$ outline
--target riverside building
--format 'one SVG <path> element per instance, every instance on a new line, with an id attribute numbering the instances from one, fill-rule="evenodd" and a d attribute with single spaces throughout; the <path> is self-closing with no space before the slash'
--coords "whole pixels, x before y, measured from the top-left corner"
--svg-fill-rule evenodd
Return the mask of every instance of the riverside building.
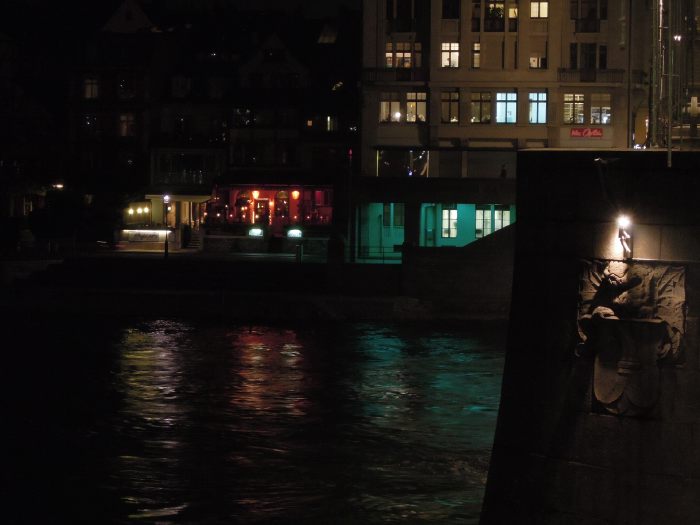
<path id="1" fill-rule="evenodd" d="M 363 43 L 361 176 L 356 186 L 354 242 L 358 259 L 400 259 L 404 246 L 429 247 L 463 246 L 511 224 L 515 219 L 516 151 L 531 148 L 629 148 L 660 145 L 665 141 L 649 135 L 652 130 L 663 136 L 663 126 L 649 126 L 664 119 L 667 97 L 663 76 L 672 66 L 675 81 L 672 116 L 676 138 L 690 134 L 692 83 L 690 57 L 694 39 L 679 36 L 695 35 L 694 17 L 689 28 L 682 26 L 680 12 L 695 9 L 693 2 L 678 3 L 678 15 L 671 20 L 678 32 L 675 62 L 667 62 L 666 36 L 652 31 L 655 8 L 663 22 L 668 14 L 655 2 L 591 0 L 518 1 L 452 0 L 363 0 Z M 655 47 L 661 40 L 656 70 L 650 69 Z M 657 91 L 651 104 L 649 91 L 655 83 Z"/>

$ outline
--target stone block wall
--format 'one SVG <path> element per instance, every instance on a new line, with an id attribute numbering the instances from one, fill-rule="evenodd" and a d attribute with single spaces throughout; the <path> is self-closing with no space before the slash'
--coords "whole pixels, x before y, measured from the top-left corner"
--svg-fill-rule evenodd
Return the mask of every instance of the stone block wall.
<path id="1" fill-rule="evenodd" d="M 472 318 L 508 318 L 512 283 L 515 224 L 463 247 L 419 248 L 404 248 L 402 269 L 404 295 L 432 302 L 434 307 L 446 311 L 459 312 Z"/>
<path id="2" fill-rule="evenodd" d="M 511 314 L 501 404 L 481 524 L 530 523 L 622 524 L 697 523 L 700 515 L 700 247 L 700 179 L 697 174 L 700 155 L 676 152 L 672 168 L 667 168 L 665 151 L 554 151 L 521 151 L 518 161 L 518 216 Z M 623 212 L 631 215 L 632 259 L 624 258 L 616 217 Z M 586 272 L 597 263 L 609 273 L 585 294 Z M 676 350 L 671 342 L 674 323 L 682 328 Z M 669 272 L 675 277 L 671 285 L 660 276 Z M 640 270 L 646 277 L 635 280 Z M 681 321 L 668 321 L 673 314 Z"/>

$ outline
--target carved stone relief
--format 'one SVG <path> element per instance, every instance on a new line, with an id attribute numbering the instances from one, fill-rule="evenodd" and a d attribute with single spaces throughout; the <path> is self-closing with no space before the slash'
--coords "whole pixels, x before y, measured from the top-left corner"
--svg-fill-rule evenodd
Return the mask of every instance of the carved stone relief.
<path id="1" fill-rule="evenodd" d="M 590 353 L 594 356 L 593 393 L 596 400 L 610 413 L 631 416 L 643 415 L 655 405 L 659 396 L 660 367 L 679 364 L 682 358 L 682 343 L 685 330 L 685 267 L 652 262 L 593 260 L 584 262 L 580 285 L 578 323 L 580 343 L 577 351 Z"/>

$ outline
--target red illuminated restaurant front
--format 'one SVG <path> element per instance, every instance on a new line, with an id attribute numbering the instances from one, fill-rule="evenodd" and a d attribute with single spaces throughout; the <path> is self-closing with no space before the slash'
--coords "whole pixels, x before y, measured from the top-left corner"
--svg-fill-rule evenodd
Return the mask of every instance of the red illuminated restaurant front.
<path id="1" fill-rule="evenodd" d="M 272 235 L 282 235 L 287 227 L 294 225 L 330 225 L 332 221 L 332 201 L 333 193 L 331 189 L 321 188 L 266 186 L 240 186 L 215 189 L 213 198 L 210 203 L 211 209 L 208 214 L 212 221 L 227 224 L 255 224 L 267 227 Z"/>

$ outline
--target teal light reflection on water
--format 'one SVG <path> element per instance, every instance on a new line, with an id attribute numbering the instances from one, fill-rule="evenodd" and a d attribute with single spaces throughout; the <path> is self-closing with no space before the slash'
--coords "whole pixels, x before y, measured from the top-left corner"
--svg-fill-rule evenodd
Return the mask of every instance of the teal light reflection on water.
<path id="1" fill-rule="evenodd" d="M 21 501 L 52 500 L 45 517 L 37 507 L 34 522 L 46 522 L 62 517 L 106 523 L 156 520 L 160 523 L 255 523 L 268 522 L 318 524 L 424 523 L 477 524 L 496 419 L 505 344 L 502 327 L 489 325 L 449 326 L 359 323 L 295 326 L 241 326 L 234 323 L 165 320 L 95 321 L 87 331 L 68 331 L 64 324 L 32 326 L 37 336 L 26 343 L 26 361 L 13 363 L 16 370 L 31 370 L 42 379 L 29 391 L 19 375 L 6 377 L 8 390 L 23 393 L 11 408 L 21 433 L 15 440 L 17 449 L 31 442 L 41 414 L 41 448 L 32 447 L 17 455 L 12 467 L 18 472 L 51 473 L 50 487 L 65 487 L 64 493 L 35 491 L 24 497 L 25 485 L 13 487 L 13 495 Z M 36 359 L 56 336 L 70 343 L 70 355 L 45 351 L 44 358 L 52 367 L 36 367 Z"/>

